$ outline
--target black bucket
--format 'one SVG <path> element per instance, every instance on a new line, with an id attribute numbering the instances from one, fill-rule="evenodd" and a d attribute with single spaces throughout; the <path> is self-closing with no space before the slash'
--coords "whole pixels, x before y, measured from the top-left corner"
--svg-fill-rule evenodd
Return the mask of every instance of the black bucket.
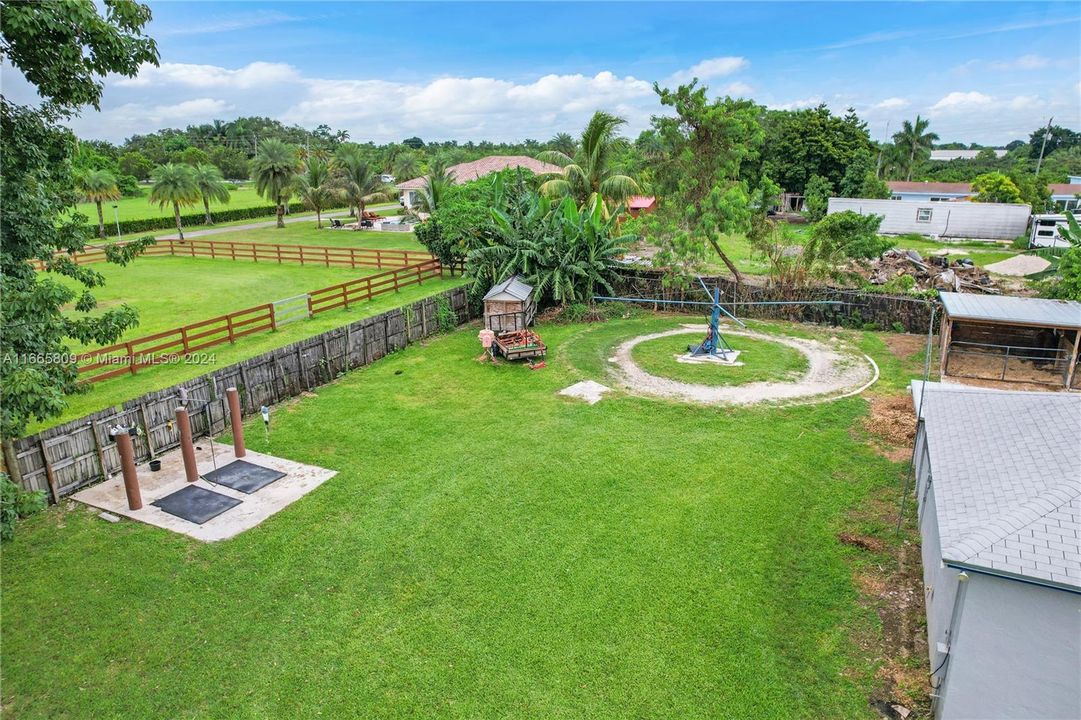
<path id="1" fill-rule="evenodd" d="M 152 472 L 156 472 L 160 471 L 161 467 L 161 460 L 154 459 L 149 461 L 149 467 Z"/>

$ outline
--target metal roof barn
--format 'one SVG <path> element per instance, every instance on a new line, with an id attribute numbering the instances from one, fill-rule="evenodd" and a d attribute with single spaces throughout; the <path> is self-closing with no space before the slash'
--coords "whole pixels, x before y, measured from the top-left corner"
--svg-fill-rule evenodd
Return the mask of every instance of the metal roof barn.
<path id="1" fill-rule="evenodd" d="M 941 375 L 1058 385 L 1071 388 L 1081 384 L 1081 373 L 1076 372 L 1081 342 L 1081 303 L 1074 301 L 943 292 L 939 295 L 945 312 L 940 333 Z"/>
<path id="2" fill-rule="evenodd" d="M 850 211 L 863 215 L 878 215 L 883 217 L 879 233 L 886 235 L 914 233 L 944 238 L 973 239 L 1013 239 L 1026 234 L 1031 208 L 1025 204 L 919 201 L 852 198 L 830 198 L 828 202 L 828 214 Z"/>

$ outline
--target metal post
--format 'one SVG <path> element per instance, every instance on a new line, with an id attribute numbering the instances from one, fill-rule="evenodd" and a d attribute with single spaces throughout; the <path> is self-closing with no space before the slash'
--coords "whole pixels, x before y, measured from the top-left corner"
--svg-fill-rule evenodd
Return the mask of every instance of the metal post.
<path id="1" fill-rule="evenodd" d="M 126 429 L 121 429 L 113 434 L 121 462 L 121 467 L 128 504 L 130 510 L 140 510 L 143 506 L 134 457 L 134 447 L 130 436 Z"/>
<path id="2" fill-rule="evenodd" d="M 118 241 L 122 241 L 122 238 L 120 226 L 118 212 L 118 205 L 114 204 L 113 206 L 114 212 L 114 216 L 116 224 L 118 236 Z"/>
<path id="3" fill-rule="evenodd" d="M 238 391 L 235 387 L 226 388 L 226 392 L 230 413 L 231 432 L 233 436 L 234 454 L 236 458 L 242 458 L 246 455 L 244 440 L 241 409 Z"/>
<path id="4" fill-rule="evenodd" d="M 199 477 L 192 436 L 192 429 L 187 408 L 182 406 L 175 409 L 176 422 L 179 432 L 181 450 L 187 482 L 192 483 L 197 481 Z"/>

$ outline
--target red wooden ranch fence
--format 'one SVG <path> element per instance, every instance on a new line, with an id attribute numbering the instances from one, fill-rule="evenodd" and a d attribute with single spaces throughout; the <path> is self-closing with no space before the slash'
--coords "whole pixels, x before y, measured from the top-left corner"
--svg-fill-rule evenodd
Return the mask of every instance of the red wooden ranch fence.
<path id="1" fill-rule="evenodd" d="M 274 303 L 266 303 L 165 331 L 100 348 L 77 356 L 79 375 L 90 375 L 84 380 L 93 383 L 128 373 L 135 374 L 139 368 L 157 364 L 217 345 L 233 342 L 240 337 L 277 328 Z M 427 257 L 423 262 L 309 292 L 307 302 L 309 316 L 368 300 L 443 275 L 443 268 L 439 261 L 424 253 L 412 253 Z"/>
<path id="2" fill-rule="evenodd" d="M 379 269 L 411 266 L 433 258 L 427 252 L 363 248 L 295 245 L 205 240 L 197 238 L 183 241 L 172 239 L 162 239 L 145 250 L 142 256 L 180 256 L 265 262 L 311 264 L 328 267 L 375 268 Z M 85 251 L 67 256 L 77 265 L 104 262 L 107 256 L 102 246 L 93 246 Z M 36 260 L 35 266 L 39 271 L 45 264 Z M 67 253 L 56 253 L 59 257 Z"/>

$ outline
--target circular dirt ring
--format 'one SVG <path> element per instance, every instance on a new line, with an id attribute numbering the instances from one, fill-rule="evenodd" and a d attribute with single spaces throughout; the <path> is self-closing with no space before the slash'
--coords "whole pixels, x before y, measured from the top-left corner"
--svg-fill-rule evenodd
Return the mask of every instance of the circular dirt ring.
<path id="1" fill-rule="evenodd" d="M 866 354 L 839 344 L 834 346 L 815 340 L 769 335 L 752 331 L 724 330 L 726 336 L 754 338 L 779 343 L 800 351 L 808 359 L 808 370 L 799 379 L 789 382 L 754 382 L 738 385 L 709 385 L 689 383 L 649 374 L 634 362 L 631 351 L 637 344 L 659 338 L 683 334 L 704 334 L 707 328 L 703 325 L 685 325 L 677 329 L 635 337 L 618 345 L 611 361 L 615 366 L 620 383 L 632 392 L 658 397 L 708 405 L 719 404 L 746 405 L 767 402 L 798 404 L 834 400 L 861 392 L 876 381 L 879 374 L 877 365 Z"/>

